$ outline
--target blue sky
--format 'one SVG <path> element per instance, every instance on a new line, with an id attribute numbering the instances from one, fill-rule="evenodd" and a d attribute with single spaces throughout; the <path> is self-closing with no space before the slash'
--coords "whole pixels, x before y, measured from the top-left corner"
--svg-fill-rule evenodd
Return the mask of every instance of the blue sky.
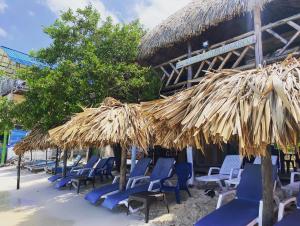
<path id="1" fill-rule="evenodd" d="M 83 7 L 91 3 L 104 17 L 111 16 L 115 22 L 123 22 L 125 23 L 137 18 L 142 22 L 147 29 L 151 29 L 152 28 L 173 13 L 187 4 L 191 0 L 0 0 L 0 44 L 5 46 L 25 52 L 32 50 L 37 50 L 42 47 L 49 45 L 51 41 L 42 31 L 43 27 L 47 26 L 53 23 L 55 19 L 59 16 L 61 11 L 70 8 L 74 9 Z"/>

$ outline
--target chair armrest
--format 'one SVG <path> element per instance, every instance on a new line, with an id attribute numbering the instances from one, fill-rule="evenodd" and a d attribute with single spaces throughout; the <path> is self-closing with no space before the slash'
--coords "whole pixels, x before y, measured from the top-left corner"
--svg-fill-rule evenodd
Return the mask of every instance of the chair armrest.
<path id="1" fill-rule="evenodd" d="M 150 176 L 141 176 L 143 177 L 135 178 L 132 183 L 131 188 L 135 187 L 135 186 L 138 181 L 145 180 L 150 180 Z"/>
<path id="2" fill-rule="evenodd" d="M 83 168 L 78 170 L 78 174 L 80 175 L 84 173 L 86 173 L 92 170 L 94 168 Z"/>
<path id="3" fill-rule="evenodd" d="M 219 209 L 222 205 L 224 198 L 228 196 L 236 193 L 236 190 L 231 190 L 220 194 L 218 200 L 217 204 L 216 209 Z"/>
<path id="4" fill-rule="evenodd" d="M 128 179 L 126 186 L 126 189 L 130 188 L 132 183 L 133 183 L 133 181 L 142 177 L 145 177 L 143 176 L 135 176 L 137 177 L 132 177 Z"/>
<path id="5" fill-rule="evenodd" d="M 148 186 L 148 191 L 152 191 L 153 190 L 153 186 L 157 183 L 159 183 L 160 185 L 161 181 L 160 179 L 152 181 L 151 180 L 149 187 Z"/>
<path id="6" fill-rule="evenodd" d="M 290 183 L 293 184 L 297 181 L 295 181 L 295 176 L 298 175 L 300 176 L 300 172 L 292 172 L 291 174 Z"/>
<path id="7" fill-rule="evenodd" d="M 278 221 L 282 220 L 283 216 L 284 216 L 284 213 L 285 207 L 293 203 L 296 203 L 297 202 L 296 197 L 292 197 L 294 198 L 290 198 L 279 204 L 278 217 Z"/>
<path id="8" fill-rule="evenodd" d="M 119 181 L 120 177 L 119 175 L 117 176 L 115 176 L 113 181 L 112 184 L 117 183 Z"/>
<path id="9" fill-rule="evenodd" d="M 238 168 L 232 168 L 230 172 L 230 178 L 229 176 L 230 181 L 231 179 L 239 177 L 240 171 L 242 169 Z"/>
<path id="10" fill-rule="evenodd" d="M 212 175 L 213 171 L 215 171 L 219 172 L 220 170 L 220 168 L 218 167 L 210 167 L 209 170 L 208 175 Z"/>

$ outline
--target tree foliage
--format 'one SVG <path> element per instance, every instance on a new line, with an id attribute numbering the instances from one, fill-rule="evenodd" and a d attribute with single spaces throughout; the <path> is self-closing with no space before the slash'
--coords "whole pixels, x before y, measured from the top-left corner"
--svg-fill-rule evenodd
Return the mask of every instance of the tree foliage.
<path id="1" fill-rule="evenodd" d="M 135 102 L 152 99 L 157 97 L 160 84 L 159 80 L 150 68 L 140 66 L 136 62 L 139 43 L 144 32 L 138 20 L 128 24 L 114 24 L 111 19 L 101 20 L 99 13 L 90 6 L 83 9 L 79 9 L 75 12 L 70 10 L 64 13 L 51 26 L 44 28 L 44 32 L 52 39 L 51 45 L 34 54 L 53 68 L 27 68 L 20 71 L 18 77 L 25 80 L 29 89 L 25 96 L 27 100 L 16 106 L 19 122 L 27 128 L 32 128 L 38 123 L 47 129 L 60 124 L 75 112 L 80 111 L 80 106 L 94 106 L 101 102 L 108 95 L 127 102 Z"/>

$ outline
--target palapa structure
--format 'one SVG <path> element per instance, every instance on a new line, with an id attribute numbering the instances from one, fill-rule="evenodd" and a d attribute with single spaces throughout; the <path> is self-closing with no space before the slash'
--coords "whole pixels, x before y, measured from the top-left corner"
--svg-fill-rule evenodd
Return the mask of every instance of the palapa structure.
<path id="1" fill-rule="evenodd" d="M 112 98 L 106 98 L 99 108 L 87 108 L 82 112 L 77 114 L 69 121 L 65 124 L 49 131 L 49 133 L 52 141 L 60 147 L 66 150 L 66 149 L 96 147 L 103 147 L 107 145 L 120 144 L 123 149 L 127 149 L 131 146 L 136 146 L 146 151 L 149 145 L 150 139 L 150 129 L 144 125 L 146 125 L 146 121 L 141 112 L 139 105 L 135 104 L 124 104 Z"/>
<path id="2" fill-rule="evenodd" d="M 48 132 L 43 130 L 44 129 L 36 128 L 30 132 L 28 136 L 27 136 L 20 142 L 15 145 L 14 150 L 15 154 L 20 156 L 24 154 L 25 152 L 30 151 L 41 150 L 45 150 L 49 148 L 56 148 L 56 146 L 55 144 L 51 142 Z"/>
<path id="3" fill-rule="evenodd" d="M 202 150 L 206 143 L 227 143 L 233 138 L 238 138 L 239 142 L 240 154 L 248 156 L 264 155 L 268 144 L 278 143 L 285 151 L 288 145 L 295 146 L 298 144 L 300 136 L 300 59 L 290 58 L 283 62 L 273 64 L 261 69 L 254 69 L 245 71 L 229 70 L 225 70 L 215 73 L 211 73 L 200 82 L 197 86 L 160 101 L 153 103 L 153 108 L 148 104 L 145 109 L 151 117 L 155 134 L 161 134 L 169 130 L 172 135 L 168 141 L 168 136 L 161 140 L 157 139 L 163 146 L 180 148 L 190 145 Z M 175 138 L 171 131 L 176 131 L 177 137 Z"/>
<path id="4" fill-rule="evenodd" d="M 267 63 L 271 63 L 279 59 L 283 60 L 287 54 L 296 50 L 294 45 L 299 45 L 300 37 L 297 33 L 299 31 L 300 17 L 300 6 L 298 0 L 193 0 L 188 4 L 148 32 L 143 38 L 140 47 L 138 59 L 141 64 L 153 66 L 161 75 L 163 86 L 162 92 L 165 94 L 172 94 L 178 90 L 200 82 L 202 76 L 206 75 L 208 71 L 213 71 L 228 68 L 235 68 L 244 69 L 255 68 L 254 59 L 255 59 L 254 20 L 254 9 L 258 7 L 262 8 L 262 14 L 261 18 L 262 28 L 262 37 L 264 56 Z"/>

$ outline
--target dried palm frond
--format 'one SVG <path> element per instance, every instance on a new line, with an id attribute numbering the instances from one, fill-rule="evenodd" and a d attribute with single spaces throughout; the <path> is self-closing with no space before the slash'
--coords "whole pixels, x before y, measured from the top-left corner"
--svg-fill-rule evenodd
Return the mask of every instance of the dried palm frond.
<path id="1" fill-rule="evenodd" d="M 106 98 L 99 108 L 90 108 L 84 109 L 84 111 L 75 115 L 72 119 L 65 124 L 49 131 L 51 139 L 59 146 L 64 149 L 72 149 L 78 147 L 103 147 L 107 145 L 119 144 L 126 149 L 133 145 L 137 146 L 146 151 L 150 141 L 150 131 L 142 114 L 139 105 L 135 104 L 124 104 L 112 98 Z"/>
<path id="2" fill-rule="evenodd" d="M 30 132 L 28 136 L 27 136 L 21 141 L 14 146 L 14 151 L 16 155 L 22 155 L 26 152 L 28 151 L 39 150 L 45 150 L 49 148 L 54 148 L 57 146 L 51 142 L 48 132 L 43 130 L 44 129 L 36 128 Z"/>

